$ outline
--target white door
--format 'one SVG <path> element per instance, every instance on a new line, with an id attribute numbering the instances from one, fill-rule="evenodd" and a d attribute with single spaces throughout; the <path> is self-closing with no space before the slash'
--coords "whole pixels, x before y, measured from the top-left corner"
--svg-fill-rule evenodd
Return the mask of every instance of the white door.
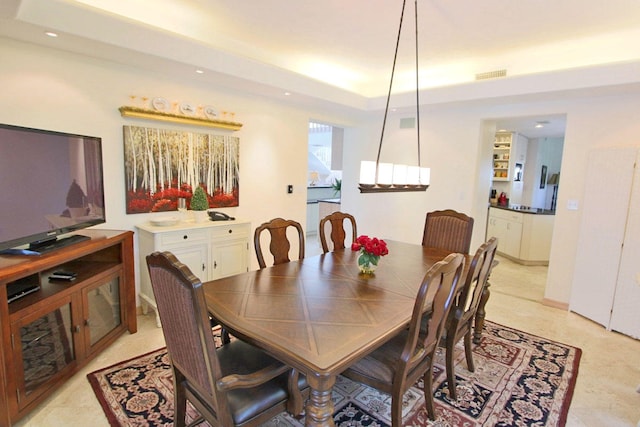
<path id="1" fill-rule="evenodd" d="M 640 340 L 640 150 L 635 165 L 634 178 L 631 191 L 624 242 L 621 259 L 617 285 L 611 319 L 610 328 Z"/>
<path id="2" fill-rule="evenodd" d="M 604 149 L 592 151 L 589 156 L 582 208 L 580 235 L 576 256 L 575 271 L 569 308 L 573 311 L 595 321 L 608 328 L 614 299 L 623 244 L 633 178 L 633 170 L 637 152 L 637 148 L 623 148 L 619 149 Z"/>

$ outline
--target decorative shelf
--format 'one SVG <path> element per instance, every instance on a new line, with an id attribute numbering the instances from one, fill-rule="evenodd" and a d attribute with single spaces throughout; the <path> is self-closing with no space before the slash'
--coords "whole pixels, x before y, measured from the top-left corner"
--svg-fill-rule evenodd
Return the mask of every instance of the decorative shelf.
<path id="1" fill-rule="evenodd" d="M 123 117 L 129 117 L 143 119 L 147 119 L 175 123 L 208 127 L 225 129 L 235 131 L 239 130 L 243 126 L 242 123 L 229 121 L 205 118 L 206 117 L 189 116 L 135 107 L 127 106 L 123 106 L 118 109 Z"/>

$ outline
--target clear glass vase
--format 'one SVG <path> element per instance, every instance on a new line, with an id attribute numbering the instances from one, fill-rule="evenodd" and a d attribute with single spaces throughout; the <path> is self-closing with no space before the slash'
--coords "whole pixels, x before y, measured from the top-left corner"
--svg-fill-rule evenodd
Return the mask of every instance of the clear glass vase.
<path id="1" fill-rule="evenodd" d="M 366 274 L 370 275 L 374 273 L 377 267 L 378 261 L 380 257 L 364 253 L 361 253 L 358 259 L 358 265 L 360 274 Z"/>

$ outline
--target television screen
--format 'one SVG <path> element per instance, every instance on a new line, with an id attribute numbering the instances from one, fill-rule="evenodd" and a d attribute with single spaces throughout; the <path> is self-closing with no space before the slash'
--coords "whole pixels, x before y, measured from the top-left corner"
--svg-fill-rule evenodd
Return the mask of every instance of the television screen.
<path id="1" fill-rule="evenodd" d="M 0 212 L 0 251 L 28 244 L 34 249 L 41 242 L 52 242 L 59 235 L 105 222 L 103 176 L 101 138 L 26 128 L 0 124 L 0 198 L 2 205 Z"/>

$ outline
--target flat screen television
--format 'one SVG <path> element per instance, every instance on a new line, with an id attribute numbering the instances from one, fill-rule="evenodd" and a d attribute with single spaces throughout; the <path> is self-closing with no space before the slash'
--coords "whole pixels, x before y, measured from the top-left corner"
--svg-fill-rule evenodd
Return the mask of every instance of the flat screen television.
<path id="1" fill-rule="evenodd" d="M 105 222 L 104 188 L 101 138 L 0 124 L 0 252 L 5 253 L 17 253 L 36 255 L 81 240 L 85 236 L 57 236 Z"/>

